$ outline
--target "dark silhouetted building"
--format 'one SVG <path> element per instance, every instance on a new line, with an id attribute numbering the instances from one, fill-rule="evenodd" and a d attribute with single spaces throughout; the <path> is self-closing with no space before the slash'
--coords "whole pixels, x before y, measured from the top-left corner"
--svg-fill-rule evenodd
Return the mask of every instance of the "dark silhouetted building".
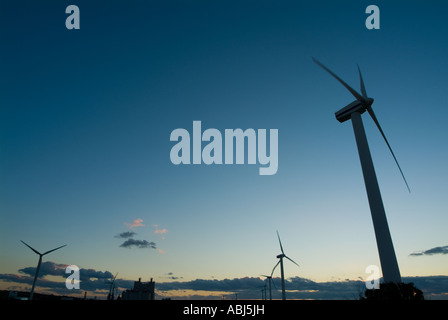
<path id="1" fill-rule="evenodd" d="M 155 287 L 155 283 L 152 278 L 151 278 L 150 282 L 141 282 L 141 278 L 139 278 L 139 280 L 134 282 L 134 288 L 131 290 L 127 290 L 122 293 L 122 299 L 125 300 L 153 300 L 155 299 L 155 295 L 154 291 Z"/>

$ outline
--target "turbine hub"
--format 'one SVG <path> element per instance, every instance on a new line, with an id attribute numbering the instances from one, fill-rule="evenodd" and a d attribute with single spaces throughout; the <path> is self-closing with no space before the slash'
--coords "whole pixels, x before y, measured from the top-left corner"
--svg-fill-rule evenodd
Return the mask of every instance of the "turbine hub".
<path id="1" fill-rule="evenodd" d="M 368 107 L 369 107 L 373 104 L 374 100 L 373 98 L 367 98 L 366 101 Z"/>

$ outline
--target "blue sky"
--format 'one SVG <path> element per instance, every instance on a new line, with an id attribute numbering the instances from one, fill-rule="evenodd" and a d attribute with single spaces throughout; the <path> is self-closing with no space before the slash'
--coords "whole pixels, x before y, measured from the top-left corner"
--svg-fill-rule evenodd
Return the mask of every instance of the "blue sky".
<path id="1" fill-rule="evenodd" d="M 254 277 L 272 271 L 279 249 L 275 231 L 279 231 L 286 253 L 302 267 L 285 264 L 285 275 L 319 281 L 366 278 L 365 267 L 380 263 L 351 122 L 339 124 L 333 113 L 354 100 L 348 91 L 311 61 L 313 55 L 358 90 L 359 84 L 356 63 L 361 67 L 368 94 L 376 99 L 373 107 L 413 191 L 409 194 L 395 163 L 372 120 L 363 114 L 364 121 L 402 276 L 446 275 L 447 254 L 413 256 L 409 254 L 448 245 L 447 232 L 448 176 L 446 75 L 448 71 L 445 14 L 448 5 L 442 1 L 374 1 L 381 11 L 381 30 L 366 30 L 365 25 L 367 1 L 314 1 L 310 4 L 296 1 L 190 1 L 83 1 L 3 2 L 0 7 L 1 51 L 0 164 L 0 274 L 11 274 L 37 263 L 37 257 L 19 242 L 23 240 L 42 251 L 64 244 L 69 245 L 47 257 L 52 261 L 120 274 L 121 279 L 153 278 L 159 282 L 168 281 L 168 273 L 184 280 Z M 170 161 L 170 132 L 178 127 L 192 131 L 193 120 L 201 120 L 203 129 L 279 129 L 278 173 L 272 176 L 259 176 L 257 165 L 173 165 Z M 136 239 L 155 243 L 158 250 L 120 247 L 124 239 L 114 237 L 124 231 L 134 231 Z M 65 29 L 65 9 L 70 3 L 80 6 L 81 27 L 78 31 Z M 128 227 L 139 218 L 142 226 Z"/>

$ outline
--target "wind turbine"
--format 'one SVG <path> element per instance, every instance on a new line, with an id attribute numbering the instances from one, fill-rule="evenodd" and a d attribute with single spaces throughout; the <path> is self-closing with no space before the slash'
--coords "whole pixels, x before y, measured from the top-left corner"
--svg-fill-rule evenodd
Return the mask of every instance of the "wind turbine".
<path id="1" fill-rule="evenodd" d="M 23 241 L 21 240 L 19 240 L 37 254 L 39 255 L 38 265 L 37 266 L 34 279 L 33 282 L 32 288 L 30 293 L 29 300 L 32 300 L 35 286 L 39 272 L 43 256 L 48 254 L 54 251 L 66 246 L 66 245 L 61 246 L 51 250 L 41 253 L 36 250 Z"/>
<path id="2" fill-rule="evenodd" d="M 272 289 L 271 285 L 272 279 L 272 274 L 271 276 L 265 275 L 260 275 L 267 278 L 265 279 L 268 280 L 269 288 L 270 300 L 272 300 Z"/>
<path id="3" fill-rule="evenodd" d="M 264 283 L 264 285 L 259 288 L 261 288 L 261 292 L 262 296 L 261 300 L 266 300 L 266 283 Z"/>
<path id="4" fill-rule="evenodd" d="M 367 96 L 367 94 L 361 72 L 358 65 L 361 90 L 362 95 L 357 92 L 330 70 L 313 57 L 314 62 L 321 67 L 339 81 L 356 99 L 356 100 L 335 113 L 336 119 L 342 123 L 351 118 L 353 127 L 359 155 L 373 223 L 381 265 L 385 282 L 401 283 L 401 277 L 388 225 L 384 207 L 370 151 L 361 116 L 367 109 L 367 111 L 376 125 L 385 141 L 398 167 L 409 192 L 411 191 L 399 164 L 385 135 L 373 111 L 372 106 L 374 99 Z"/>
<path id="5" fill-rule="evenodd" d="M 282 253 L 280 255 L 276 255 L 279 260 L 275 266 L 274 267 L 271 273 L 271 278 L 277 266 L 280 264 L 281 275 L 282 289 L 282 300 L 286 300 L 285 288 L 284 269 L 283 262 L 283 258 L 286 258 L 295 264 L 299 267 L 299 265 L 294 261 L 292 259 L 285 255 L 282 245 L 279 235 L 278 231 L 277 230 L 278 241 L 279 239 L 280 248 Z"/>
<path id="6" fill-rule="evenodd" d="M 110 288 L 107 298 L 107 300 L 114 300 L 114 287 L 115 289 L 114 283 L 116 278 L 118 274 L 118 272 L 117 272 L 113 279 L 110 283 Z"/>

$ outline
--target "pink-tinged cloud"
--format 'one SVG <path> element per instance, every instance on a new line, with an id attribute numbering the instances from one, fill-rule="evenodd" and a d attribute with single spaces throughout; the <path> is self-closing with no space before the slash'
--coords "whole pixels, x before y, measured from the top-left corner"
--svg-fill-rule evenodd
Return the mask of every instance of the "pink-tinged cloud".
<path id="1" fill-rule="evenodd" d="M 164 254 L 165 252 L 161 249 L 156 249 L 159 253 Z"/>
<path id="2" fill-rule="evenodd" d="M 143 221 L 142 219 L 137 219 L 135 220 L 131 223 L 129 223 L 125 222 L 125 226 L 126 225 L 130 228 L 140 227 L 144 226 Z"/>
<path id="3" fill-rule="evenodd" d="M 165 234 L 167 233 L 167 229 L 165 228 L 163 229 L 157 229 L 153 232 L 156 234 Z"/>

